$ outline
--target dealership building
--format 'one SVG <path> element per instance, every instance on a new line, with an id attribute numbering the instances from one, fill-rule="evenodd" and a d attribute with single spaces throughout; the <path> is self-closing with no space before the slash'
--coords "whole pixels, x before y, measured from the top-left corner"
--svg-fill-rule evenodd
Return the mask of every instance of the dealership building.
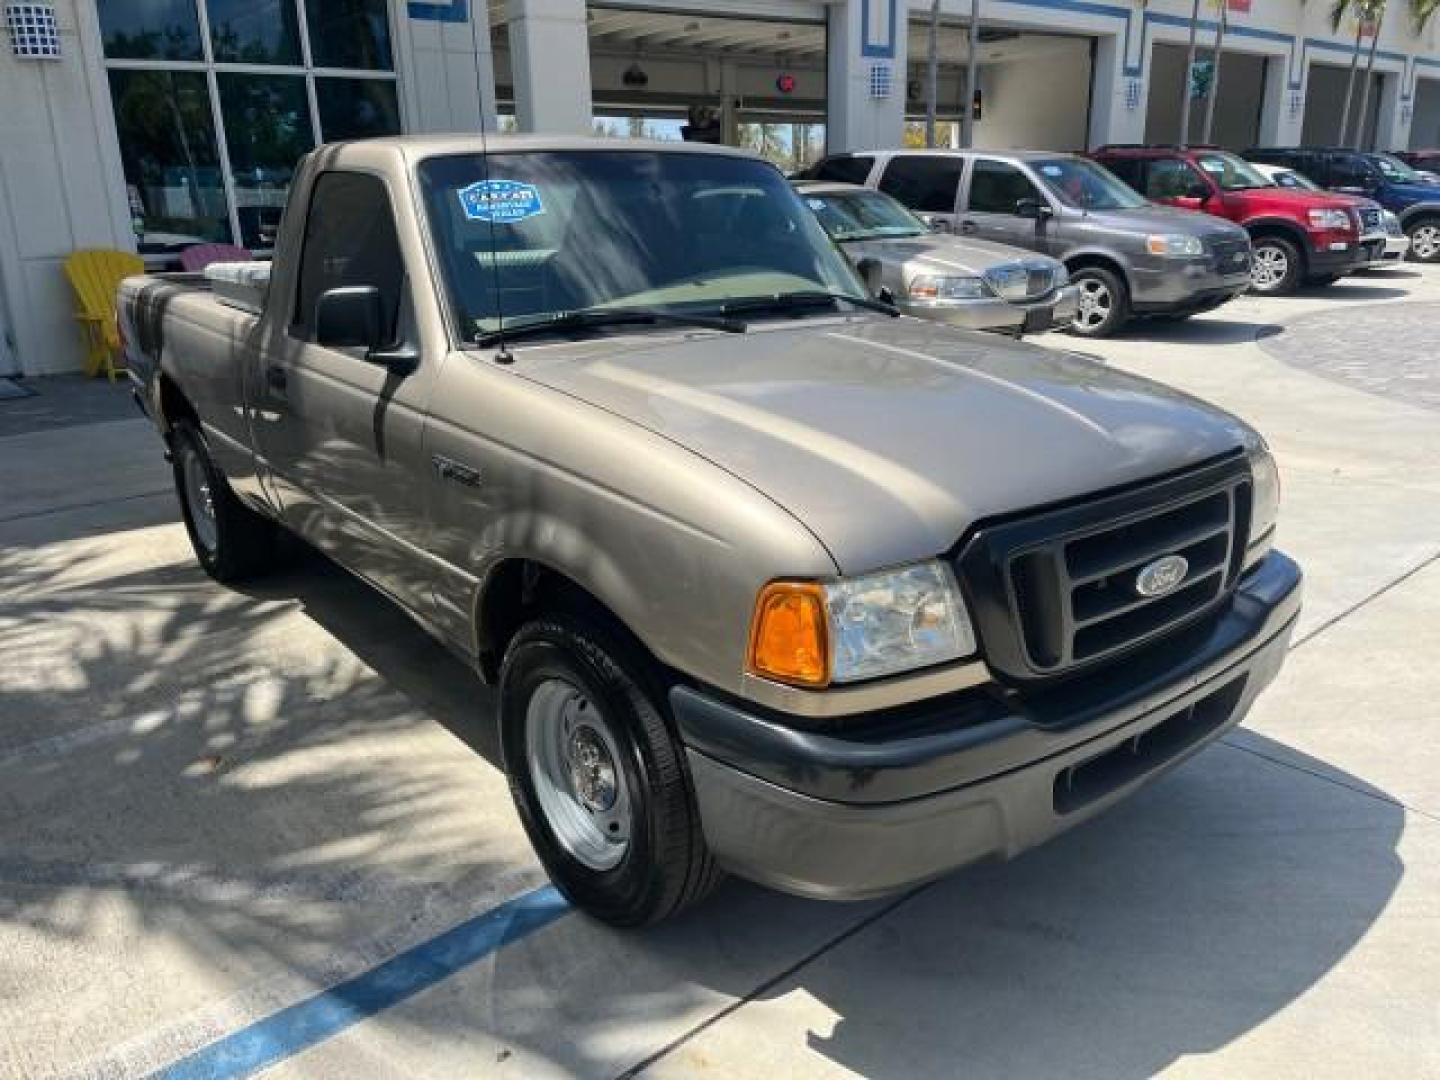
<path id="1" fill-rule="evenodd" d="M 186 244 L 224 241 L 264 254 L 271 245 L 295 159 L 319 142 L 395 133 L 514 130 L 680 138 L 683 131 L 759 150 L 788 167 L 828 151 L 898 145 L 923 115 L 931 0 L 492 0 L 2 0 L 7 27 L 0 34 L 0 375 L 77 371 L 83 352 L 62 263 L 77 248 L 137 249 L 151 266 L 170 266 Z M 943 0 L 940 6 L 938 112 L 947 133 L 968 103 L 977 147 L 1079 149 L 1107 143 L 1174 140 L 1179 134 L 1191 0 L 978 0 L 976 93 L 964 92 L 972 0 Z M 1228 146 L 1336 142 L 1357 27 L 1329 28 L 1329 4 L 1291 0 L 1228 0 L 1213 142 Z M 1440 145 L 1440 58 L 1434 25 L 1416 37 L 1406 5 L 1382 23 L 1360 137 L 1367 148 L 1400 149 Z M 1200 55 L 1207 59 L 1220 13 L 1211 0 L 1201 5 Z M 1204 102 L 1191 102 L 1197 134 Z"/>

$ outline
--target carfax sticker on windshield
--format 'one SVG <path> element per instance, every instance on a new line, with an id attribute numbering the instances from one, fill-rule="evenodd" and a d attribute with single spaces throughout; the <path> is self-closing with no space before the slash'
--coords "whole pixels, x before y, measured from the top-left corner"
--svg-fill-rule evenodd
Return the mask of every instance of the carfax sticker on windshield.
<path id="1" fill-rule="evenodd" d="M 825 209 L 826 204 L 822 199 L 816 198 L 807 199 L 808 206 L 815 211 L 821 211 Z"/>
<path id="2" fill-rule="evenodd" d="M 512 224 L 545 213 L 541 192 L 535 185 L 511 180 L 493 179 L 476 182 L 456 191 L 466 219 L 505 224 Z"/>

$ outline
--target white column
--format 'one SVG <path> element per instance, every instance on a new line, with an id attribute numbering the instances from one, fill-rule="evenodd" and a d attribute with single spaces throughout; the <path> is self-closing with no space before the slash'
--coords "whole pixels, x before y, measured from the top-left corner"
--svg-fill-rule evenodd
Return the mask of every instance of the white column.
<path id="1" fill-rule="evenodd" d="M 1293 146 L 1301 143 L 1304 120 L 1305 96 L 1303 85 L 1292 87 L 1290 83 L 1289 62 L 1287 57 L 1269 57 L 1266 62 L 1259 140 L 1262 146 Z"/>
<path id="2" fill-rule="evenodd" d="M 1402 102 L 1401 95 L 1405 72 L 1386 72 L 1380 86 L 1380 101 L 1374 139 L 1374 149 L 1382 152 L 1408 148 L 1413 118 L 1413 101 Z"/>
<path id="3" fill-rule="evenodd" d="M 831 153 L 862 149 L 881 149 L 899 146 L 902 140 L 907 72 L 907 4 L 900 0 L 844 0 L 828 9 L 827 150 Z M 888 89 L 880 86 L 888 75 Z"/>
<path id="4" fill-rule="evenodd" d="M 1128 75 L 1123 38 L 1119 35 L 1111 34 L 1097 38 L 1093 70 L 1092 105 L 1088 145 L 1092 148 L 1107 144 L 1143 142 L 1149 88 L 1148 70 Z"/>
<path id="5" fill-rule="evenodd" d="M 509 38 L 517 121 L 522 132 L 590 134 L 592 129 L 591 84 L 586 7 L 584 0 L 509 0 Z"/>

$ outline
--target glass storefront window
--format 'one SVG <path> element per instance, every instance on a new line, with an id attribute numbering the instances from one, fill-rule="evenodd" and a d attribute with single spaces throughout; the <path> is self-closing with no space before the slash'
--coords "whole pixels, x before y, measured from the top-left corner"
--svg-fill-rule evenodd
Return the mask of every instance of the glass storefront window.
<path id="1" fill-rule="evenodd" d="M 253 250 L 272 248 L 295 163 L 315 145 L 304 77 L 220 72 L 217 77 L 242 245 Z"/>
<path id="2" fill-rule="evenodd" d="M 400 130 L 399 110 L 395 84 L 387 80 L 321 77 L 316 79 L 316 95 L 323 141 L 328 142 L 397 134 Z"/>
<path id="3" fill-rule="evenodd" d="M 388 70 L 393 67 L 386 0 L 304 0 L 313 62 L 316 67 L 361 70 Z M 485 11 L 483 5 L 475 4 L 480 11 Z"/>
<path id="4" fill-rule="evenodd" d="M 97 0 L 104 54 L 107 58 L 184 60 L 197 61 L 203 59 L 198 17 L 194 0 Z"/>
<path id="5" fill-rule="evenodd" d="M 207 11 L 214 60 L 218 62 L 297 65 L 301 63 L 297 9 L 293 0 L 207 0 Z"/>
<path id="6" fill-rule="evenodd" d="M 192 243 L 231 241 L 229 219 L 206 79 L 204 73 L 145 70 L 111 70 L 109 74 L 131 214 L 141 253 L 154 253 L 177 250 Z"/>

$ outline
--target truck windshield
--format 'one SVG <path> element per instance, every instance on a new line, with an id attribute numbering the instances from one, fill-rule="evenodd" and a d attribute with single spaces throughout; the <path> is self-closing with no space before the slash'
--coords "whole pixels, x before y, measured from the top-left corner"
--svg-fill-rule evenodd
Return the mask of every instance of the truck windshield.
<path id="1" fill-rule="evenodd" d="M 929 232 L 925 224 L 893 198 L 878 192 L 857 191 L 853 192 L 802 192 L 802 198 L 815 214 L 826 231 L 837 242 L 919 236 Z"/>
<path id="2" fill-rule="evenodd" d="M 1136 209 L 1147 205 L 1147 200 L 1104 167 L 1084 159 L 1067 157 L 1034 161 L 1032 167 L 1050 192 L 1068 206 L 1079 209 L 1100 210 Z"/>
<path id="3" fill-rule="evenodd" d="M 1394 183 L 1420 183 L 1424 180 L 1414 169 L 1399 159 L 1389 154 L 1381 153 L 1369 155 L 1369 159 L 1383 175 L 1387 181 Z"/>
<path id="4" fill-rule="evenodd" d="M 1277 186 L 1251 163 L 1235 155 L 1221 152 L 1209 152 L 1196 155 L 1196 163 L 1222 191 L 1237 191 Z"/>
<path id="5" fill-rule="evenodd" d="M 435 157 L 420 163 L 419 177 L 428 219 L 455 319 L 465 340 L 472 341 L 513 320 L 526 323 L 579 311 L 632 308 L 694 314 L 717 313 L 729 301 L 821 293 L 866 296 L 858 277 L 777 169 L 758 160 L 687 151 L 582 150 L 574 151 L 508 151 Z"/>

